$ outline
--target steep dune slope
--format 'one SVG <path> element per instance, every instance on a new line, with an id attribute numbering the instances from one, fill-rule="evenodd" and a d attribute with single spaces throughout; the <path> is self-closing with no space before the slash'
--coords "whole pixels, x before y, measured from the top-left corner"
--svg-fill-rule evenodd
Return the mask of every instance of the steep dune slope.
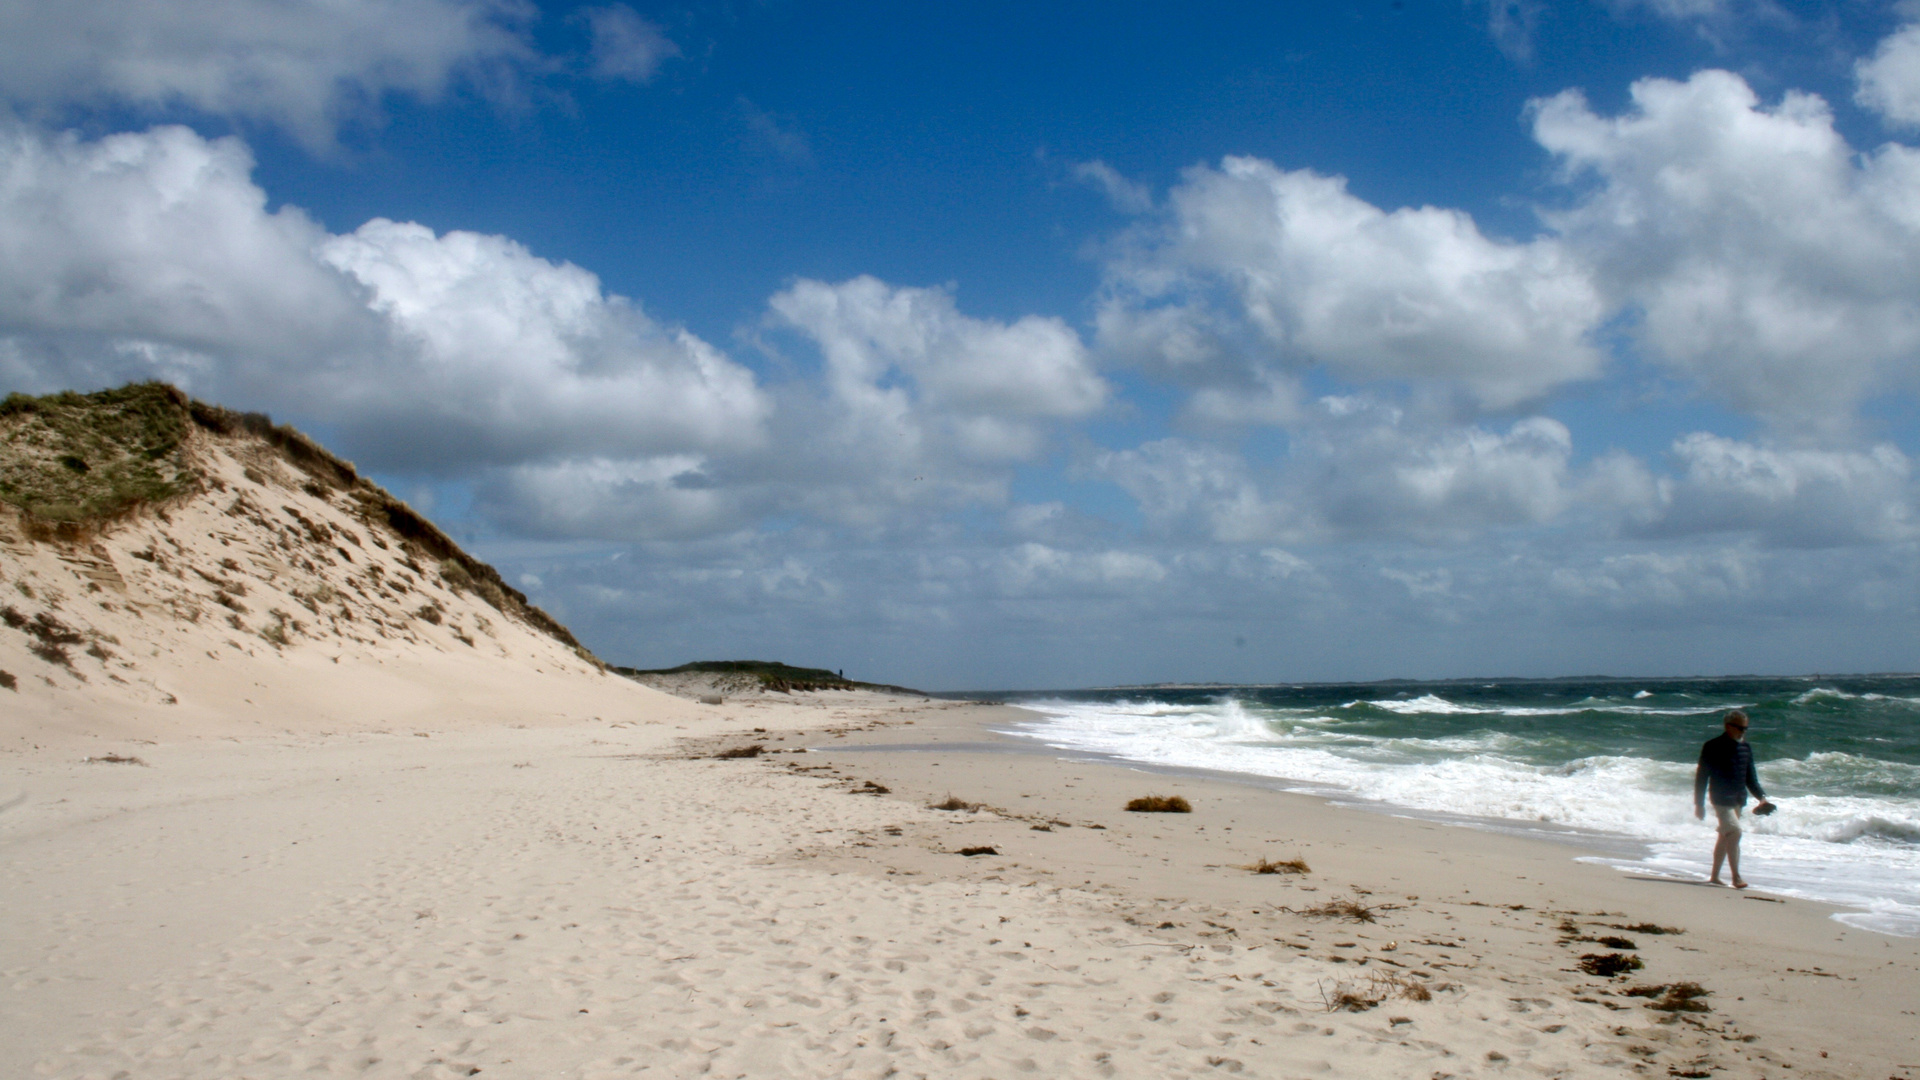
<path id="1" fill-rule="evenodd" d="M 0 732 L 10 749 L 64 736 L 123 736 L 307 728 L 377 730 L 404 724 L 529 719 L 652 698 L 652 693 L 611 674 L 561 626 L 404 504 L 296 431 L 191 400 L 171 387 L 151 384 L 95 394 L 9 399 L 0 411 L 0 705 L 16 719 Z"/>

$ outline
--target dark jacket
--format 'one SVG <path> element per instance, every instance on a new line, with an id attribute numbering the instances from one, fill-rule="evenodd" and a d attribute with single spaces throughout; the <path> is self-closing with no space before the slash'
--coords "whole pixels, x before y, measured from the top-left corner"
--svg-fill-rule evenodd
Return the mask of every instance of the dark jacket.
<path id="1" fill-rule="evenodd" d="M 1702 805 L 1704 796 L 1710 795 L 1713 805 L 1744 807 L 1748 790 L 1761 801 L 1767 798 L 1759 782 L 1750 744 L 1723 733 L 1703 744 L 1694 782 L 1694 800 L 1697 807 Z"/>

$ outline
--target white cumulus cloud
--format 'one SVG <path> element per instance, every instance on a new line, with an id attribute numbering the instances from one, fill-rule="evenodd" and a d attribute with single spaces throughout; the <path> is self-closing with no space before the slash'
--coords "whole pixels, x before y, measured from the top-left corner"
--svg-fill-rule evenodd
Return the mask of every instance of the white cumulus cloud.
<path id="1" fill-rule="evenodd" d="M 1059 318 L 1026 316 L 1010 324 L 963 315 L 947 290 L 891 286 L 869 276 L 834 284 L 802 279 L 769 300 L 775 319 L 815 342 L 824 360 L 826 389 L 854 422 L 868 426 L 891 425 L 908 434 L 943 440 L 964 456 L 982 460 L 1027 458 L 1039 449 L 1042 421 L 1081 418 L 1103 406 L 1108 392 L 1077 333 Z"/>
<path id="2" fill-rule="evenodd" d="M 542 259 L 508 239 L 375 219 L 349 235 L 330 235 L 294 208 L 268 213 L 244 145 L 171 127 L 89 141 L 16 127 L 0 131 L 0 360 L 17 386 L 85 386 L 148 377 L 172 378 L 199 394 L 238 404 L 274 402 L 341 430 L 348 448 L 378 466 L 455 469 L 605 455 L 626 458 L 733 449 L 758 442 L 770 405 L 748 371 L 686 331 L 660 325 L 577 266 Z"/>
<path id="3" fill-rule="evenodd" d="M 768 406 L 750 373 L 696 336 L 655 323 L 625 298 L 607 295 L 591 272 L 539 258 L 508 238 L 460 232 L 437 235 L 423 226 L 375 219 L 349 235 L 328 238 L 319 257 L 368 290 L 368 307 L 386 320 L 392 344 L 378 371 L 356 369 L 328 379 L 324 394 L 332 409 L 349 416 L 363 441 L 386 443 L 418 462 L 445 446 L 467 461 L 519 461 L 569 453 L 660 453 L 682 448 L 731 448 L 755 443 Z"/>
<path id="4" fill-rule="evenodd" d="M 200 112 L 283 125 L 312 146 L 329 145 L 341 120 L 375 113 L 383 96 L 398 93 L 431 100 L 461 77 L 496 86 L 536 56 L 520 32 L 536 11 L 526 0 L 196 0 L 190 4 L 137 0 L 0 0 L 0 95 L 27 109 L 56 111 L 69 106 L 189 107 Z"/>
<path id="5" fill-rule="evenodd" d="M 245 384 L 263 368 L 310 363 L 327 353 L 354 353 L 377 340 L 381 328 L 347 282 L 313 256 L 326 232 L 295 208 L 266 211 L 266 196 L 251 180 L 252 156 L 238 139 L 207 140 L 180 126 L 90 141 L 7 124 L 0 127 L 0 330 L 16 352 L 15 378 L 31 385 L 34 366 L 84 384 L 138 377 L 188 377 L 216 352 L 249 358 L 231 373 Z"/>
<path id="6" fill-rule="evenodd" d="M 1551 238 L 1519 243 L 1489 238 L 1462 212 L 1432 206 L 1385 211 L 1349 193 L 1343 178 L 1284 169 L 1256 158 L 1228 157 L 1217 168 L 1195 167 L 1170 193 L 1167 219 L 1138 233 L 1129 252 L 1108 264 L 1107 298 L 1099 317 L 1102 344 L 1120 355 L 1155 358 L 1169 370 L 1233 367 L 1242 372 L 1321 365 L 1344 379 L 1443 383 L 1463 387 L 1478 403 L 1504 408 L 1600 372 L 1604 358 L 1588 338 L 1604 310 L 1584 267 Z"/>
<path id="7" fill-rule="evenodd" d="M 1317 402 L 1302 423 L 1291 429 L 1292 453 L 1279 464 L 1264 468 L 1231 450 L 1183 439 L 1167 439 L 1097 456 L 1094 469 L 1136 498 L 1148 523 L 1160 532 L 1196 531 L 1221 542 L 1324 541 L 1347 537 L 1394 536 L 1424 541 L 1459 541 L 1499 527 L 1550 523 L 1571 505 L 1575 487 L 1570 476 L 1571 434 L 1560 422 L 1539 416 L 1516 421 L 1503 434 L 1477 425 L 1434 424 L 1365 398 L 1327 398 Z"/>
<path id="8" fill-rule="evenodd" d="M 1585 199 L 1549 220 L 1596 270 L 1613 303 L 1638 313 L 1638 333 L 1653 357 L 1733 407 L 1803 430 L 1845 429 L 1863 398 L 1911 384 L 1920 337 L 1920 280 L 1911 269 L 1920 251 L 1920 152 L 1894 144 L 1857 156 L 1834 129 L 1829 109 L 1817 96 L 1788 92 L 1777 106 L 1764 106 L 1743 79 L 1723 71 L 1703 71 L 1684 82 L 1648 78 L 1632 85 L 1632 107 L 1620 116 L 1600 116 L 1574 91 L 1534 103 L 1534 136 L 1563 162 L 1571 180 L 1597 182 Z"/>
<path id="9" fill-rule="evenodd" d="M 1678 475 L 1658 481 L 1643 517 L 1645 531 L 1656 534 L 1748 533 L 1783 546 L 1820 547 L 1843 544 L 1911 541 L 1920 533 L 1911 463 L 1899 449 L 1887 443 L 1862 450 L 1770 446 L 1701 432 L 1678 439 L 1672 449 Z"/>
<path id="10" fill-rule="evenodd" d="M 1855 98 L 1858 103 L 1901 125 L 1920 124 L 1920 25 L 1910 24 L 1902 27 L 1879 43 L 1873 55 L 1857 61 L 1854 68 L 1857 86 Z"/>

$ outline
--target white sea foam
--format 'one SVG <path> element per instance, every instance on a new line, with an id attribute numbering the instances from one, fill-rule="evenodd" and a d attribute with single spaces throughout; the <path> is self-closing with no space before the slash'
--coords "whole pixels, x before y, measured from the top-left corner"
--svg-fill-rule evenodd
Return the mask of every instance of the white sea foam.
<path id="1" fill-rule="evenodd" d="M 1823 699 L 1838 700 L 1857 700 L 1859 696 L 1836 688 L 1824 687 L 1816 687 L 1806 691 L 1792 699 L 1792 703 L 1796 705 L 1806 705 Z"/>
<path id="2" fill-rule="evenodd" d="M 1347 707 L 1366 705 L 1402 714 L 1449 715 L 1494 713 L 1500 710 L 1461 705 L 1447 700 L 1436 695 L 1428 694 L 1413 699 L 1362 701 L 1349 702 Z"/>
<path id="3" fill-rule="evenodd" d="M 1376 736 L 1327 729 L 1292 715 L 1273 715 L 1229 698 L 1210 703 L 1040 701 L 1022 703 L 1044 715 L 1024 732 L 1055 747 L 1103 752 L 1131 760 L 1281 778 L 1302 790 L 1337 792 L 1417 811 L 1557 826 L 1637 838 L 1650 844 L 1637 868 L 1703 878 L 1712 844 L 1712 823 L 1694 819 L 1691 806 L 1692 764 L 1602 753 L 1548 765 L 1522 760 L 1538 743 L 1512 733 L 1487 730 L 1434 737 Z M 1775 799 L 1780 811 L 1769 817 L 1747 819 L 1748 874 L 1771 890 L 1865 909 L 1853 925 L 1888 933 L 1920 933 L 1920 767 L 1825 751 L 1764 765 L 1771 782 L 1794 790 L 1871 791 L 1885 794 L 1804 795 Z M 1433 694 L 1417 699 L 1366 703 L 1398 713 L 1452 716 L 1514 712 L 1460 705 Z M 1686 710 L 1684 716 L 1719 711 L 1717 707 Z"/>
<path id="4" fill-rule="evenodd" d="M 1639 716 L 1690 716 L 1720 714 L 1727 706 L 1716 705 L 1672 708 L 1638 706 L 1601 698 L 1588 698 L 1570 705 L 1554 706 L 1475 706 L 1458 703 L 1430 694 L 1411 699 L 1353 700 L 1342 705 L 1341 709 L 1375 708 L 1403 715 L 1493 715 L 1515 717 L 1563 716 L 1572 711 L 1606 712 Z"/>

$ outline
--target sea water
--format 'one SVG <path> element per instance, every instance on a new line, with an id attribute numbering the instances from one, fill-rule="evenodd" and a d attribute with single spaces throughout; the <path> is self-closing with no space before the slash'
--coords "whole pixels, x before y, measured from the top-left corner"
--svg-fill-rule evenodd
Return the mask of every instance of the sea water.
<path id="1" fill-rule="evenodd" d="M 1618 851 L 1624 839 L 1637 857 L 1591 857 L 1639 872 L 1705 878 L 1714 841 L 1713 818 L 1694 819 L 1691 791 L 1700 745 L 1721 730 L 1721 716 L 1732 707 L 1747 711 L 1761 783 L 1780 809 L 1767 818 L 1746 817 L 1741 870 L 1757 889 L 1838 904 L 1850 910 L 1835 917 L 1860 929 L 1920 937 L 1920 675 L 1798 679 L 1527 680 L 1213 687 L 1155 687 L 996 696 L 1041 714 L 1016 732 L 1061 749 L 1097 752 L 1154 765 L 1202 768 L 1284 780 L 1287 788 L 1355 800 L 1458 823 L 1586 837 Z"/>

